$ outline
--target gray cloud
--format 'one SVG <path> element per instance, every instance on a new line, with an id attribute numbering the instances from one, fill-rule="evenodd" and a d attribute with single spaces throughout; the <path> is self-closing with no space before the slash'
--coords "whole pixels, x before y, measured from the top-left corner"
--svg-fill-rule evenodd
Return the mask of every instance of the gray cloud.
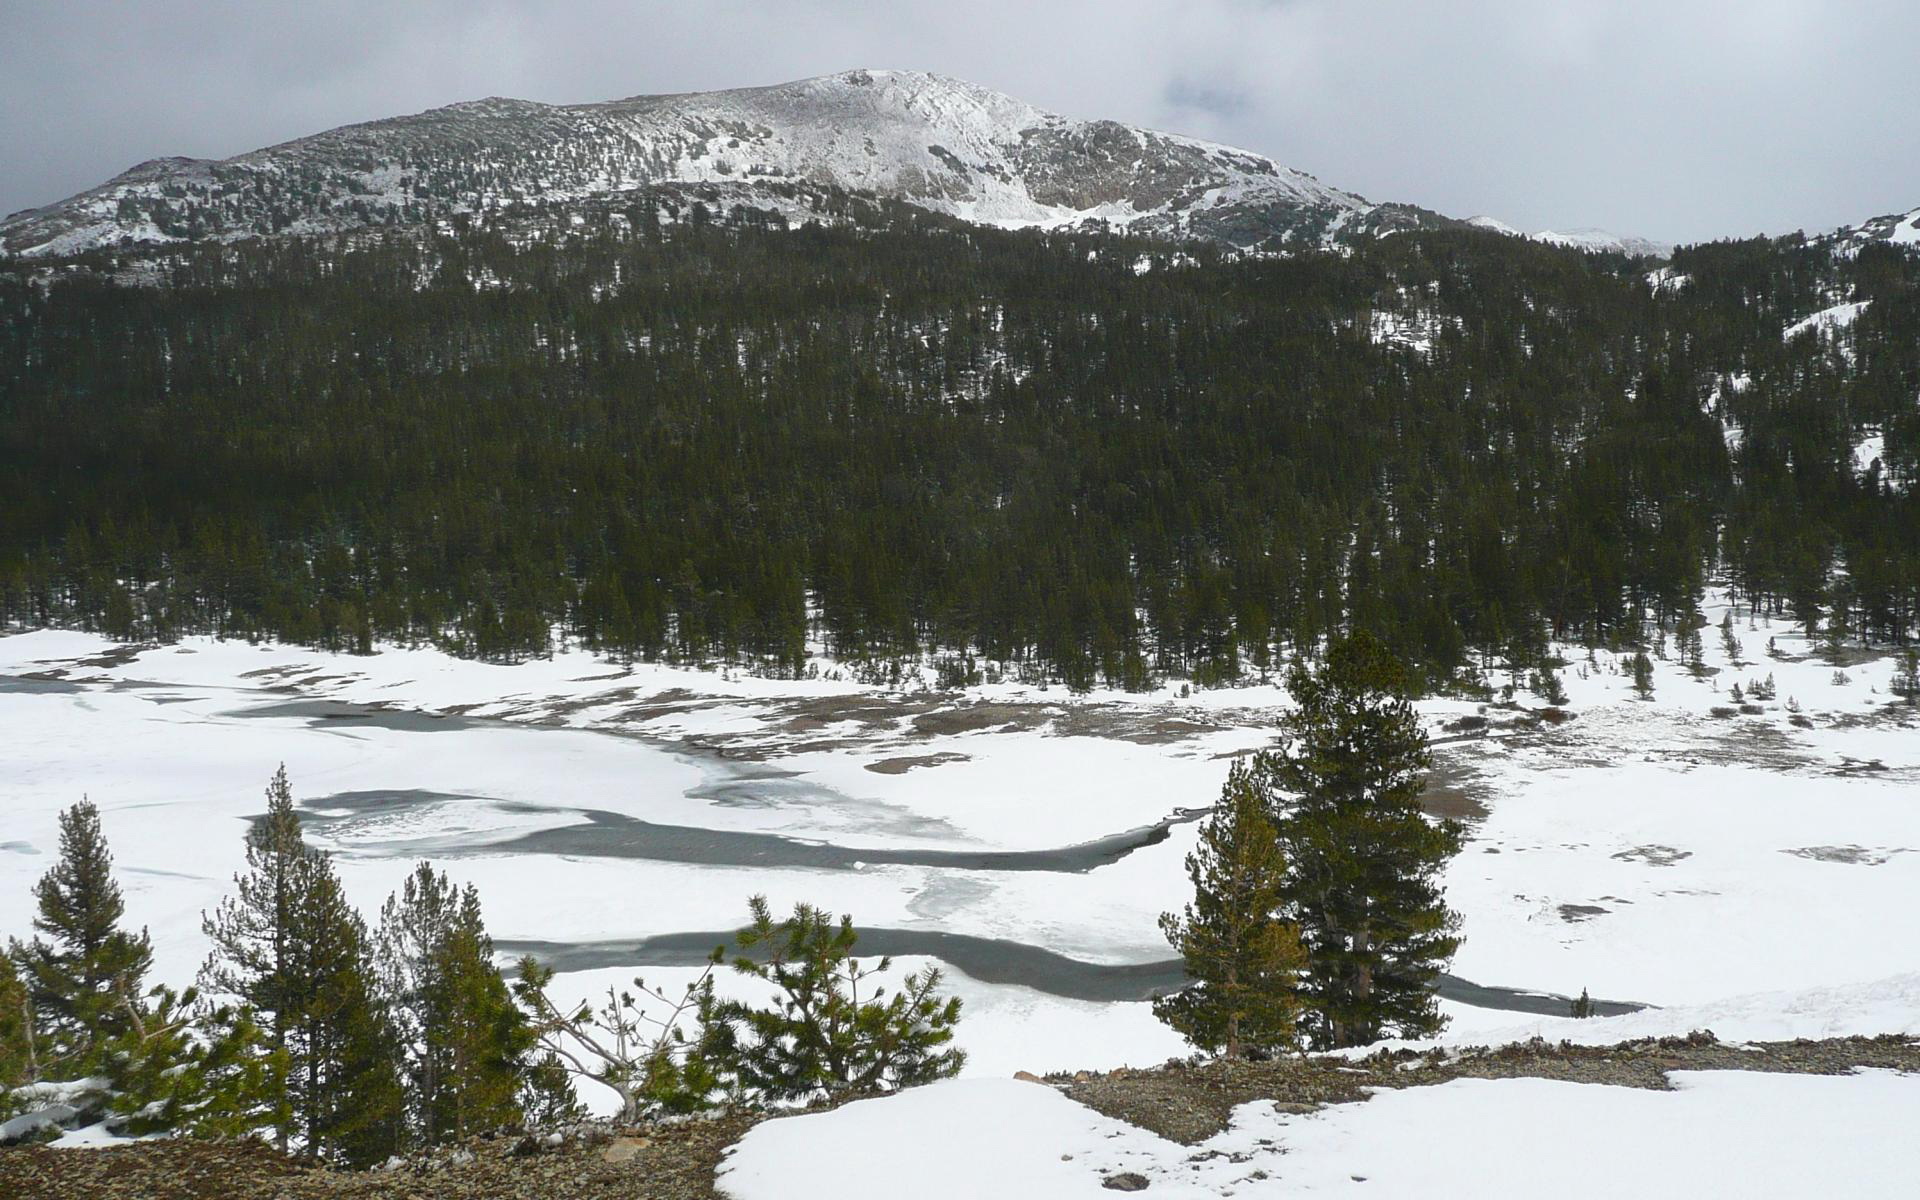
<path id="1" fill-rule="evenodd" d="M 957 2 L 809 0 L 536 3 L 531 0 L 138 0 L 15 0 L 0 6 L 0 212 L 51 202 L 156 155 L 224 156 L 338 125 L 494 94 L 557 102 L 767 83 L 859 66 L 897 66 L 957 75 L 1078 117 L 1109 117 L 1243 145 L 1373 198 L 1411 201 L 1461 216 L 1489 212 L 1524 228 L 1594 226 L 1673 240 L 1827 227 L 1920 204 L 1918 7 L 1909 0 L 1086 0 Z"/>

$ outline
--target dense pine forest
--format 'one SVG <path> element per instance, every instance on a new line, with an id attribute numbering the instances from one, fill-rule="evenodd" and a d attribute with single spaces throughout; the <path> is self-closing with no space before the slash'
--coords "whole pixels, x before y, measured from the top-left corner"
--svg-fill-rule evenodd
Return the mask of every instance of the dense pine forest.
<path id="1" fill-rule="evenodd" d="M 900 208 L 851 206 L 829 226 L 636 202 L 336 240 L 270 240 L 0 269 L 0 619 L 12 627 L 74 624 L 137 640 L 208 632 L 367 650 L 378 640 L 434 641 L 460 653 L 513 661 L 569 638 L 620 656 L 802 671 L 810 643 L 871 668 L 929 656 L 954 683 L 995 662 L 1075 687 L 1255 677 L 1349 629 L 1371 630 L 1434 687 L 1462 686 L 1491 663 L 1532 670 L 1556 640 L 1619 648 L 1692 628 L 1708 581 L 1839 637 L 1908 640 L 1920 608 L 1920 255 L 1880 244 L 1853 252 L 1798 238 L 1687 247 L 1665 268 L 1470 230 L 1410 232 L 1327 253 L 1269 258 L 1090 234 L 988 231 Z M 1782 336 L 1796 320 L 1863 300 L 1851 326 Z"/>

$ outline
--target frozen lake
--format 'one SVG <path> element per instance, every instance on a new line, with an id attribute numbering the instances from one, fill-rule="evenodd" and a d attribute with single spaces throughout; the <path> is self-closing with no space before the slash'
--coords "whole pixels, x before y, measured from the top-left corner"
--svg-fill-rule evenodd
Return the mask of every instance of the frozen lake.
<path id="1" fill-rule="evenodd" d="M 421 856 L 478 886 L 501 948 L 547 954 L 582 993 L 633 973 L 676 980 L 742 918 L 750 893 L 852 913 L 871 951 L 945 963 L 971 1010 L 961 1032 L 982 1072 L 1153 1063 L 1181 1050 L 1141 1000 L 1178 979 L 1155 918 L 1184 901 L 1183 855 L 1233 756 L 1267 744 L 1279 689 L 1075 697 L 1013 685 L 962 692 L 886 692 L 839 680 L 781 681 L 599 661 L 580 653 L 508 668 L 397 648 L 364 658 L 197 638 L 171 647 L 118 648 L 92 635 L 43 632 L 0 638 L 0 932 L 28 933 L 32 883 L 51 861 L 57 812 L 85 794 L 101 807 L 133 919 L 151 927 L 161 977 L 184 983 L 206 953 L 198 918 L 227 889 L 268 774 L 284 761 L 314 841 L 334 852 L 351 895 L 370 914 Z M 1525 692 L 1512 707 L 1446 699 L 1422 704 L 1437 741 L 1432 807 L 1468 820 L 1472 840 L 1447 877 L 1467 938 L 1443 994 L 1459 1035 L 1563 1010 L 1557 992 L 1681 1006 L 1732 995 L 1878 980 L 1920 964 L 1920 923 L 1890 919 L 1920 894 L 1920 720 L 1885 694 L 1890 662 L 1864 653 L 1842 669 L 1813 657 L 1784 624 L 1742 636 L 1775 652 L 1692 672 L 1662 661 L 1652 701 L 1636 699 L 1612 656 L 1569 652 L 1569 721 L 1545 723 Z M 1773 676 L 1776 696 L 1742 711 L 1728 704 L 1728 683 Z"/>

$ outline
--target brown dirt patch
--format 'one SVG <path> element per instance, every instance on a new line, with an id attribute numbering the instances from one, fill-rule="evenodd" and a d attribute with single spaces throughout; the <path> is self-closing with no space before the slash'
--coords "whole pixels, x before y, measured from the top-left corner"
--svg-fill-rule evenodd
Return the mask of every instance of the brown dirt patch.
<path id="1" fill-rule="evenodd" d="M 713 1177 L 723 1151 L 763 1116 L 738 1115 L 629 1131 L 616 1141 L 611 1131 L 552 1150 L 514 1154 L 522 1139 L 512 1135 L 481 1139 L 411 1159 L 392 1170 L 338 1171 L 308 1165 L 258 1143 L 152 1142 L 96 1149 L 24 1148 L 0 1151 L 0 1196 L 18 1200 L 396 1200 L 717 1200 Z"/>
<path id="2" fill-rule="evenodd" d="M 970 755 L 954 752 L 938 752 L 923 755 L 899 756 L 865 764 L 865 770 L 888 775 L 899 775 L 918 768 L 935 767 L 951 763 L 970 761 Z"/>
<path id="3" fill-rule="evenodd" d="M 1750 1044 L 1723 1044 L 1706 1032 L 1681 1038 L 1651 1039 L 1605 1047 L 1583 1047 L 1537 1041 L 1492 1049 L 1385 1053 L 1363 1060 L 1300 1056 L 1266 1062 L 1175 1061 L 1158 1068 L 1051 1077 L 1047 1081 L 1093 1109 L 1191 1146 L 1225 1129 L 1233 1110 L 1241 1104 L 1264 1099 L 1298 1110 L 1365 1099 L 1368 1089 L 1426 1086 L 1461 1078 L 1545 1078 L 1574 1082 L 1668 1090 L 1670 1072 L 1680 1070 L 1738 1070 L 1833 1075 L 1870 1067 L 1920 1073 L 1920 1039 L 1898 1036 Z"/>

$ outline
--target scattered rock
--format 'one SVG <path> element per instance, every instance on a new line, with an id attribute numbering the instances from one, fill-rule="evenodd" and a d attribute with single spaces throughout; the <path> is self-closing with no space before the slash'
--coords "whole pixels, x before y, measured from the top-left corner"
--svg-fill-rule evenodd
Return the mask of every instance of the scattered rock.
<path id="1" fill-rule="evenodd" d="M 1144 1176 L 1135 1172 L 1123 1172 L 1105 1177 L 1102 1181 L 1102 1186 L 1107 1189 L 1124 1192 L 1137 1192 L 1146 1190 L 1151 1182 Z"/>
<path id="2" fill-rule="evenodd" d="M 623 1136 L 613 1138 L 601 1151 L 602 1161 L 609 1163 L 623 1163 L 631 1160 L 650 1144 L 649 1138 Z"/>
<path id="3" fill-rule="evenodd" d="M 1623 861 L 1641 861 L 1653 866 L 1668 867 L 1680 861 L 1692 857 L 1692 852 L 1658 844 L 1647 844 L 1613 854 L 1612 859 Z"/>

